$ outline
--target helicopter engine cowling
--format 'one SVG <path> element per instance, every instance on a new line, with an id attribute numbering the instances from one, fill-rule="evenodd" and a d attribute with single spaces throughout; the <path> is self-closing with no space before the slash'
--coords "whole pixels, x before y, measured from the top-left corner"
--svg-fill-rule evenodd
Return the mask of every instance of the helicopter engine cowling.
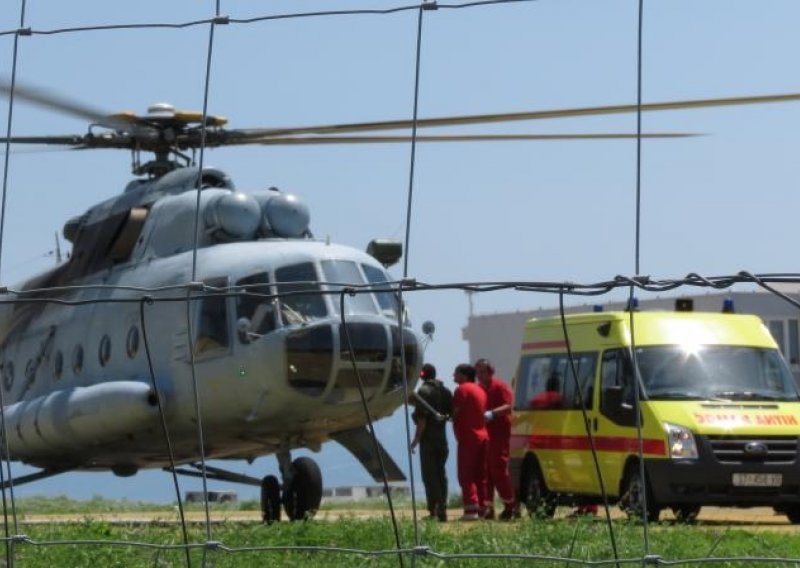
<path id="1" fill-rule="evenodd" d="M 147 383 L 132 381 L 113 381 L 89 386 L 60 389 L 43 396 L 9 405 L 5 410 L 6 428 L 10 453 L 15 458 L 24 458 L 44 452 L 76 450 L 83 446 L 111 443 L 128 434 L 142 430 L 151 424 L 158 416 L 157 403 L 152 390 Z"/>
<path id="2" fill-rule="evenodd" d="M 253 196 L 261 207 L 261 235 L 269 237 L 292 238 L 299 238 L 309 235 L 310 213 L 306 204 L 293 194 L 282 192 L 274 188 L 269 189 L 253 192 Z"/>
<path id="3" fill-rule="evenodd" d="M 217 196 L 205 206 L 205 220 L 208 230 L 223 240 L 245 240 L 253 238 L 261 220 L 261 209 L 258 202 L 253 196 L 239 192 L 233 192 Z"/>

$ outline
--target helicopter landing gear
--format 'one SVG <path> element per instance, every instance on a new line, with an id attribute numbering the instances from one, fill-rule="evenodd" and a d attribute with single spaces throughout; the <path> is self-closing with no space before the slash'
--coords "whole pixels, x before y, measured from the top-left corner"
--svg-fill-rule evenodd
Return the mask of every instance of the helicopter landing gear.
<path id="1" fill-rule="evenodd" d="M 291 464 L 291 470 L 292 474 L 288 482 L 284 483 L 283 500 L 284 508 L 290 520 L 305 520 L 313 518 L 320 506 L 322 495 L 322 479 L 321 472 L 315 461 L 307 457 L 301 457 L 294 460 Z"/>
<path id="2" fill-rule="evenodd" d="M 281 515 L 280 483 L 277 477 L 273 475 L 266 475 L 261 482 L 261 503 L 262 519 L 265 524 L 270 525 L 280 520 Z"/>
<path id="3" fill-rule="evenodd" d="M 281 520 L 281 504 L 290 521 L 312 519 L 319 508 L 322 496 L 322 473 L 314 460 L 308 457 L 301 457 L 292 461 L 289 451 L 279 451 L 277 456 L 283 482 L 282 486 L 277 477 L 273 475 L 268 475 L 262 479 L 232 472 L 208 465 L 203 468 L 200 464 L 192 463 L 186 464 L 186 468 L 164 469 L 182 475 L 199 478 L 205 478 L 261 487 L 261 509 L 263 522 L 269 525 Z M 59 473 L 45 469 L 43 472 L 19 478 L 21 483 L 38 479 Z"/>
<path id="4" fill-rule="evenodd" d="M 264 523 L 270 525 L 281 520 L 281 504 L 290 521 L 311 519 L 319 508 L 322 495 L 322 477 L 320 469 L 314 460 L 308 457 L 301 457 L 292 461 L 289 452 L 279 452 L 277 456 L 283 480 L 282 491 L 277 476 L 267 475 L 261 482 L 261 510 Z"/>

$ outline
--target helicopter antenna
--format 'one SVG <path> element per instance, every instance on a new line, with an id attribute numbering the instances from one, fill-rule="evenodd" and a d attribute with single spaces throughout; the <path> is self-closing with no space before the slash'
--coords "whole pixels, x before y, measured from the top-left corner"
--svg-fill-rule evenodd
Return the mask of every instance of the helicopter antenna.
<path id="1" fill-rule="evenodd" d="M 59 236 L 57 230 L 55 233 L 55 250 L 56 260 L 57 264 L 61 264 L 62 260 L 62 255 L 60 245 L 60 241 Z"/>

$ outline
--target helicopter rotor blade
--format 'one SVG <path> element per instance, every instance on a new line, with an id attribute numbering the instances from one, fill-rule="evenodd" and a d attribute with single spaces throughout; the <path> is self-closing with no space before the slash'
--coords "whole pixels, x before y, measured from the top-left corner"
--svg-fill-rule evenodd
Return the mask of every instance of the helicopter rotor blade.
<path id="1" fill-rule="evenodd" d="M 114 129 L 131 129 L 131 123 L 117 119 L 102 111 L 85 104 L 56 94 L 43 89 L 15 84 L 13 90 L 13 96 L 35 105 L 86 120 L 99 125 Z M 10 99 L 12 93 L 11 83 L 3 78 L 0 82 L 0 93 Z"/>
<path id="2" fill-rule="evenodd" d="M 423 118 L 415 122 L 407 119 L 387 121 L 336 124 L 282 128 L 224 129 L 225 119 L 210 116 L 205 130 L 196 124 L 203 119 L 198 113 L 173 111 L 169 116 L 152 115 L 138 116 L 133 113 L 107 114 L 78 102 L 33 87 L 14 85 L 14 94 L 25 101 L 89 120 L 113 131 L 69 136 L 22 136 L 0 138 L 0 142 L 70 146 L 76 149 L 124 149 L 165 153 L 195 148 L 251 144 L 269 145 L 350 144 L 407 142 L 409 136 L 383 136 L 361 137 L 344 135 L 404 129 L 410 129 L 415 123 L 418 128 L 471 125 L 630 113 L 639 110 L 645 112 L 761 104 L 800 101 L 800 93 L 660 102 L 651 103 L 567 108 L 549 110 Z M 417 140 L 424 142 L 441 142 L 590 139 L 636 138 L 635 134 L 610 134 L 579 134 L 461 135 L 417 136 Z M 673 138 L 691 136 L 685 133 L 661 134 L 650 133 L 641 138 Z M 0 79 L 0 93 L 10 97 L 11 87 L 7 80 Z"/>
<path id="3" fill-rule="evenodd" d="M 627 133 L 589 133 L 585 134 L 537 134 L 461 135 L 416 135 L 416 142 L 460 142 L 527 141 L 582 140 L 599 140 L 636 139 L 638 135 Z M 404 143 L 412 141 L 412 136 L 311 136 L 304 137 L 269 138 L 249 141 L 250 144 L 271 145 L 302 145 Z M 643 133 L 640 138 L 647 139 L 669 139 L 695 137 L 705 135 L 696 133 Z"/>
<path id="4" fill-rule="evenodd" d="M 497 123 L 518 121 L 620 114 L 636 112 L 639 107 L 634 104 L 568 108 L 549 110 L 427 118 L 418 119 L 415 125 L 419 128 Z M 415 124 L 411 119 L 389 121 L 311 126 L 287 128 L 274 128 L 230 130 L 225 133 L 228 140 L 221 145 L 245 143 L 245 139 L 274 138 L 308 134 L 325 135 L 411 128 Z M 800 93 L 785 94 L 661 102 L 641 104 L 641 111 L 646 112 L 747 105 L 800 101 Z"/>

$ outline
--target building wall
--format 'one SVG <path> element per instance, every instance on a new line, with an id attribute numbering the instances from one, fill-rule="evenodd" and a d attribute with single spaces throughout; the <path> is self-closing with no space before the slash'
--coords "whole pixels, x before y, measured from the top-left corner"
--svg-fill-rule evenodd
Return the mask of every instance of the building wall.
<path id="1" fill-rule="evenodd" d="M 733 301 L 736 312 L 759 315 L 772 333 L 796 378 L 800 381 L 800 310 L 782 298 L 772 293 L 760 292 L 728 292 L 679 297 L 693 299 L 695 311 L 720 311 L 726 298 Z M 536 310 L 469 316 L 467 325 L 462 331 L 463 338 L 468 342 L 470 361 L 484 356 L 492 361 L 499 376 L 509 381 L 515 373 L 525 322 L 532 318 L 550 317 L 559 314 L 559 309 L 540 309 Z M 672 310 L 676 301 L 674 297 L 658 298 L 641 301 L 638 307 L 643 310 Z M 625 302 L 611 302 L 602 304 L 604 311 L 625 309 Z M 594 306 L 582 305 L 565 309 L 566 314 L 591 311 Z M 800 302 L 800 293 L 787 293 L 794 300 Z"/>

